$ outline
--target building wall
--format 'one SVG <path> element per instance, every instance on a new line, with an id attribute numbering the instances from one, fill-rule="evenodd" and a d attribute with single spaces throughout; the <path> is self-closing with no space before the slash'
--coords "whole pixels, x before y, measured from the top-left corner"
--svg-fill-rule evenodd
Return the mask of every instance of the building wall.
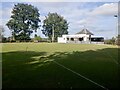
<path id="1" fill-rule="evenodd" d="M 103 44 L 105 42 L 91 42 L 90 39 L 91 36 L 84 34 L 78 34 L 76 35 L 63 35 L 62 37 L 58 37 L 58 43 L 82 43 L 80 44 L 84 43 L 91 44 L 89 43 L 94 44 Z M 80 41 L 81 37 L 83 39 L 84 40 Z"/>
<path id="2" fill-rule="evenodd" d="M 81 43 L 81 41 L 79 41 L 79 38 L 83 38 L 83 41 L 89 41 L 89 35 L 83 34 L 79 34 L 75 35 L 63 35 L 62 37 L 58 37 L 58 43 Z M 72 40 L 73 39 L 75 40 Z"/>
<path id="3" fill-rule="evenodd" d="M 58 37 L 58 43 L 66 43 L 66 40 L 62 37 Z"/>

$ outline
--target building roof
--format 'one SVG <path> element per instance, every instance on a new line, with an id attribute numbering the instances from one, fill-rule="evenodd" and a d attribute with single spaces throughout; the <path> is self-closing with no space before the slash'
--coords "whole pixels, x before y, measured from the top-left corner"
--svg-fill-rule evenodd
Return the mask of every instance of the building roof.
<path id="1" fill-rule="evenodd" d="M 93 35 L 93 33 L 92 33 L 86 29 L 84 29 L 79 32 L 75 34 L 82 34 Z"/>

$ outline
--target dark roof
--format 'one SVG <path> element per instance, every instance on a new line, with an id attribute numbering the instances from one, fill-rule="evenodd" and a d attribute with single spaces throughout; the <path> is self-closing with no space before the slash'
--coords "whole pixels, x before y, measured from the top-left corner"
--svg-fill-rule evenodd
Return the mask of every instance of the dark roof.
<path id="1" fill-rule="evenodd" d="M 82 34 L 93 35 L 93 33 L 92 33 L 86 29 L 84 29 L 79 32 L 75 34 Z"/>

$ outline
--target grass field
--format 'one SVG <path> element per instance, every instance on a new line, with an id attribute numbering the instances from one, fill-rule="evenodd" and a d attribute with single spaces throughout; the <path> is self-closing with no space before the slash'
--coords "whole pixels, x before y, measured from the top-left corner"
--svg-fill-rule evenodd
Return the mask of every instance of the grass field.
<path id="1" fill-rule="evenodd" d="M 69 89 L 76 88 L 100 88 L 104 90 L 105 89 L 118 88 L 119 86 L 119 77 L 118 73 L 119 73 L 118 52 L 118 47 L 116 46 L 104 45 L 82 44 L 67 44 L 47 43 L 5 43 L 7 44 L 2 44 L 2 63 L 3 69 L 2 67 L 3 73 L 3 78 L 2 82 L 3 88 L 71 88 Z M 94 84 L 96 83 L 100 85 L 98 85 Z"/>

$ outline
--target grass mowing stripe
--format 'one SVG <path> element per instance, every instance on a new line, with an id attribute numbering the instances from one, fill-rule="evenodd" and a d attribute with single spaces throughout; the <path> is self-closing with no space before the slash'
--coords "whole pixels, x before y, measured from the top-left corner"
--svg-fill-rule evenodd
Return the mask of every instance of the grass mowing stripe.
<path id="1" fill-rule="evenodd" d="M 102 53 L 104 52 L 101 53 L 102 52 L 98 52 L 100 53 L 104 55 L 105 56 L 106 56 L 110 57 L 113 61 L 114 62 L 118 65 L 119 65 L 119 63 L 113 56 L 106 52 Z"/>
<path id="2" fill-rule="evenodd" d="M 119 65 L 119 63 L 115 60 L 117 59 L 114 59 L 111 55 L 108 54 L 106 54 L 114 60 L 112 61 Z"/>
<path id="3" fill-rule="evenodd" d="M 106 54 L 104 54 L 104 55 L 108 54 L 107 55 L 112 58 L 115 63 L 119 65 L 119 64 L 115 58 L 113 58 L 113 56 L 106 52 Z"/>
<path id="4" fill-rule="evenodd" d="M 89 81 L 94 84 L 106 90 L 110 90 L 109 89 L 101 85 L 90 79 L 74 71 L 70 69 L 59 63 L 55 61 L 53 61 L 53 62 L 62 67 L 68 70 L 69 71 L 70 71 L 75 74 L 87 80 L 88 81 Z"/>
<path id="5" fill-rule="evenodd" d="M 111 56 L 108 52 L 105 52 L 106 54 L 112 58 L 115 63 L 119 65 L 120 63 L 114 58 L 113 58 L 112 54 Z M 105 46 L 109 47 L 111 46 L 107 45 Z M 117 48 L 119 49 L 118 45 Z M 104 53 L 104 55 L 105 55 L 105 54 Z"/>

